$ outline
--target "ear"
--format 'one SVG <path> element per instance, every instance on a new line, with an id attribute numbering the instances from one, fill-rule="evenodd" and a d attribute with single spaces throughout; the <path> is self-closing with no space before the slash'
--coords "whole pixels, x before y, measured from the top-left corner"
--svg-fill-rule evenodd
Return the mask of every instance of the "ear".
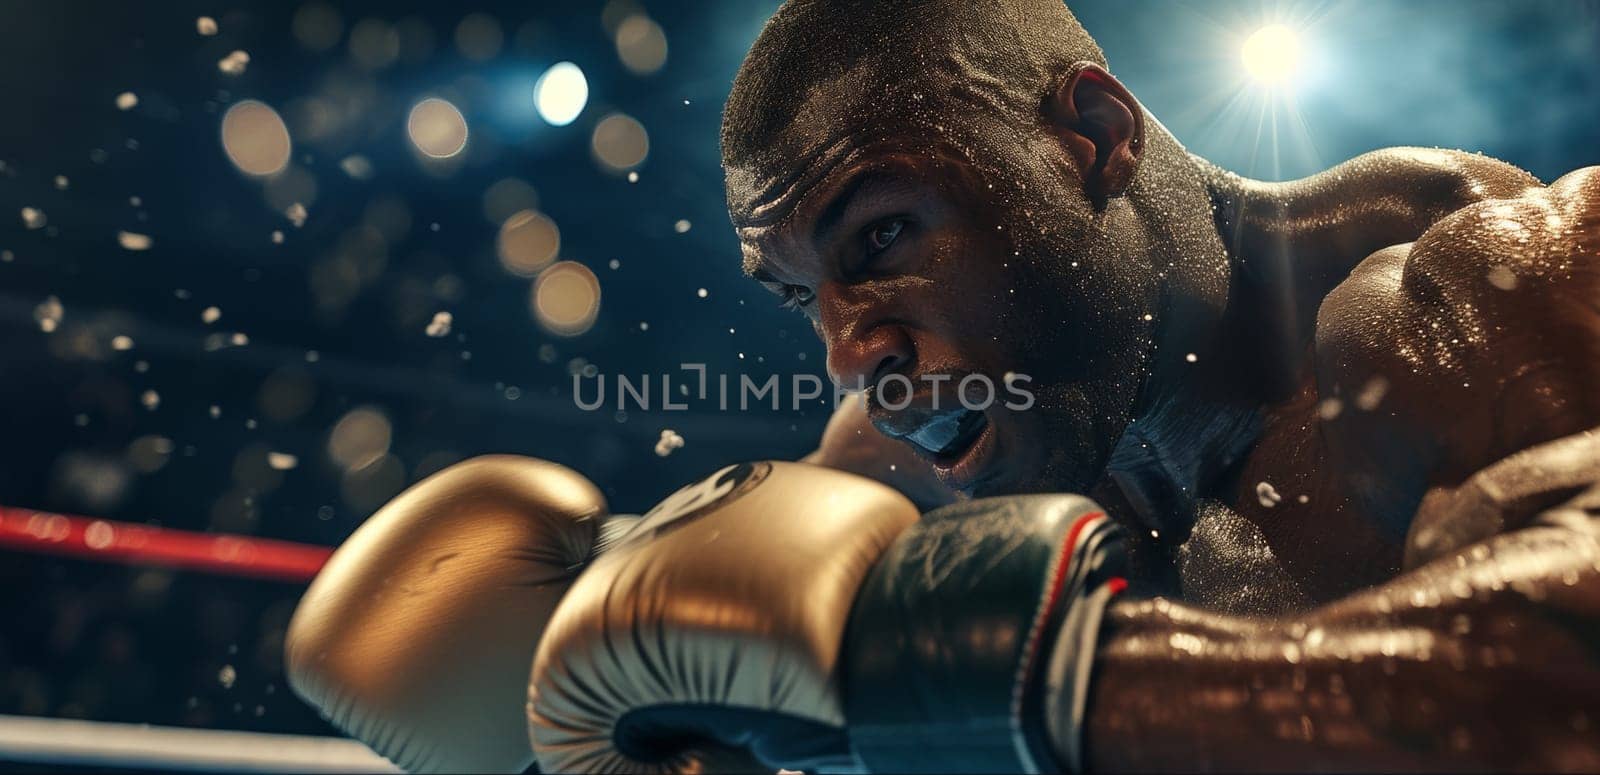
<path id="1" fill-rule="evenodd" d="M 1046 97 L 1044 107 L 1045 116 L 1063 145 L 1074 158 L 1081 173 L 1086 193 L 1097 208 L 1103 207 L 1107 200 L 1122 195 L 1133 180 L 1144 145 L 1143 110 L 1124 86 L 1098 64 L 1081 62 L 1074 65 L 1057 89 Z"/>

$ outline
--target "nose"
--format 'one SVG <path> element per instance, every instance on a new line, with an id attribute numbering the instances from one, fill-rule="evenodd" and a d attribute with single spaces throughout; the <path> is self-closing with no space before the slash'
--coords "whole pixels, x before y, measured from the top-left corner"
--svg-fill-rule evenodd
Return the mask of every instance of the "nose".
<path id="1" fill-rule="evenodd" d="M 883 303 L 839 282 L 827 282 L 818 291 L 818 322 L 827 351 L 828 372 L 837 385 L 851 390 L 874 385 L 882 376 L 906 369 L 915 359 L 914 345 L 905 327 L 887 317 L 883 312 Z"/>

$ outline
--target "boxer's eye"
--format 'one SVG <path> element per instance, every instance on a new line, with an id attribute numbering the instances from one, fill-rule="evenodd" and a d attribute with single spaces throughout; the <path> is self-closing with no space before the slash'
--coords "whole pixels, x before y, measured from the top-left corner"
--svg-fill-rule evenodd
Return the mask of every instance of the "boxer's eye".
<path id="1" fill-rule="evenodd" d="M 872 256 L 887 250 L 901 234 L 906 224 L 905 220 L 900 218 L 893 218 L 881 221 L 869 227 L 866 233 L 866 246 L 868 255 Z"/>
<path id="2" fill-rule="evenodd" d="M 815 299 L 815 292 L 808 287 L 796 285 L 785 285 L 780 293 L 783 299 L 781 307 L 785 309 L 799 309 L 808 305 Z"/>

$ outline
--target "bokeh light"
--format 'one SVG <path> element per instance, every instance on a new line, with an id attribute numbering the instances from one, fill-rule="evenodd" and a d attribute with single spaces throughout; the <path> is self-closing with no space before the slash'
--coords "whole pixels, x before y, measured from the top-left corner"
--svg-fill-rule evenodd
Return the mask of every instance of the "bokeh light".
<path id="1" fill-rule="evenodd" d="M 434 158 L 448 158 L 456 155 L 465 147 L 468 136 L 468 128 L 464 117 L 452 103 L 440 98 L 431 97 L 423 100 L 413 107 L 407 121 L 408 135 L 416 148 L 425 155 Z"/>
<path id="2" fill-rule="evenodd" d="M 482 204 L 484 216 L 491 224 L 500 225 L 522 210 L 533 210 L 538 208 L 540 200 L 536 189 L 526 181 L 520 178 L 513 177 L 502 179 L 492 184 L 484 191 Z"/>
<path id="3" fill-rule="evenodd" d="M 555 335 L 569 337 L 581 335 L 589 330 L 597 320 L 600 304 L 600 285 L 594 273 L 581 263 L 565 261 L 554 264 L 539 275 L 534 287 L 532 305 L 535 318 L 545 330 Z"/>
<path id="4" fill-rule="evenodd" d="M 315 51 L 326 51 L 338 45 L 343 33 L 343 20 L 338 11 L 329 5 L 318 2 L 304 5 L 298 9 L 292 19 L 291 26 L 294 37 L 303 47 Z"/>
<path id="5" fill-rule="evenodd" d="M 265 103 L 253 100 L 244 100 L 229 108 L 222 121 L 222 140 L 227 156 L 236 167 L 247 174 L 258 176 L 272 175 L 284 169 L 288 162 L 292 151 L 292 145 L 288 129 L 277 112 Z"/>
<path id="6" fill-rule="evenodd" d="M 616 113 L 603 118 L 596 126 L 591 139 L 591 146 L 596 159 L 606 168 L 614 172 L 624 172 L 637 166 L 645 160 L 649 151 L 649 141 L 646 129 L 636 120 L 624 114 Z"/>
<path id="7" fill-rule="evenodd" d="M 351 30 L 348 45 L 350 57 L 360 68 L 370 71 L 377 71 L 387 68 L 399 58 L 401 43 L 400 37 L 396 29 L 385 21 L 373 17 L 358 21 Z"/>
<path id="8" fill-rule="evenodd" d="M 572 62 L 561 62 L 554 65 L 543 74 L 535 85 L 535 104 L 542 119 L 554 126 L 564 126 L 573 122 L 582 112 L 588 101 L 589 91 L 587 80 L 582 70 Z"/>
<path id="9" fill-rule="evenodd" d="M 633 14 L 624 19 L 617 28 L 614 41 L 619 58 L 627 69 L 636 74 L 643 75 L 653 74 L 661 69 L 667 59 L 668 47 L 664 32 L 656 22 L 642 14 Z"/>
<path id="10" fill-rule="evenodd" d="M 492 59 L 500 53 L 504 40 L 504 35 L 501 25 L 494 17 L 484 13 L 473 13 L 463 18 L 456 28 L 454 34 L 455 45 L 462 56 L 471 61 L 482 62 Z"/>
<path id="11" fill-rule="evenodd" d="M 328 454 L 335 464 L 346 470 L 365 468 L 388 453 L 392 437 L 392 426 L 387 417 L 379 410 L 373 407 L 359 407 L 345 414 L 335 425 L 330 433 L 327 446 Z"/>
<path id="12" fill-rule="evenodd" d="M 560 251 L 560 234 L 557 225 L 545 215 L 533 210 L 523 210 L 508 217 L 502 225 L 497 240 L 497 251 L 501 265 L 507 272 L 520 277 L 533 277 L 555 260 Z"/>

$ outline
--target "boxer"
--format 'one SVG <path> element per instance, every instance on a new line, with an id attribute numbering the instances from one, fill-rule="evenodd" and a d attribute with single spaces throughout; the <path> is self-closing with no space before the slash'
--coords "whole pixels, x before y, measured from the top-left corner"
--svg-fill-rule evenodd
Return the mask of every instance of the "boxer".
<path id="1" fill-rule="evenodd" d="M 913 396 L 876 394 L 847 421 L 910 449 L 959 497 L 1032 492 L 1089 492 L 1128 530 L 1138 590 L 1110 607 L 1087 706 L 1086 761 L 1090 769 L 1600 769 L 1600 510 L 1600 358 L 1600 168 L 1577 170 L 1548 186 L 1508 164 L 1468 153 L 1415 149 L 1376 151 L 1306 180 L 1279 184 L 1242 180 L 1187 152 L 1111 73 L 1101 50 L 1056 0 L 789 0 L 770 21 L 744 61 L 725 110 L 722 140 L 729 204 L 748 274 L 808 317 L 827 346 L 829 371 L 843 384 L 878 384 L 898 373 L 919 387 Z M 1019 413 L 994 405 L 974 417 L 948 393 L 935 411 L 932 394 L 967 375 L 1031 374 L 1038 405 Z"/>
<path id="2" fill-rule="evenodd" d="M 820 469 L 719 474 L 656 512 L 572 582 L 521 615 L 514 658 L 482 663 L 467 646 L 423 653 L 447 675 L 486 669 L 528 690 L 529 749 L 503 761 L 577 770 L 864 766 L 879 770 L 1600 770 L 1600 760 L 1600 338 L 1600 169 L 1577 170 L 1547 186 L 1501 161 L 1450 151 L 1392 148 L 1299 182 L 1271 184 L 1239 179 L 1192 155 L 1113 77 L 1099 48 L 1064 7 L 1050 0 L 789 0 L 767 25 L 741 68 L 724 114 L 723 147 L 729 202 L 748 274 L 807 316 L 827 346 L 829 372 L 844 385 L 907 376 L 911 394 L 875 389 L 837 416 L 814 459 L 890 481 L 927 506 L 957 500 L 912 522 L 913 506 L 860 484 L 829 500 Z M 964 375 L 1030 374 L 1038 401 L 1030 410 L 968 409 L 949 392 Z M 347 661 L 316 685 L 348 687 L 325 706 L 364 705 L 386 714 L 390 680 Z M 447 617 L 411 617 L 392 606 L 386 643 L 431 642 Z M 309 626 L 291 631 L 291 653 L 350 655 L 351 631 L 319 639 Z M 429 718 L 402 728 L 420 746 L 463 745 L 458 727 Z M 353 576 L 383 578 L 386 558 L 346 547 Z M 480 592 L 468 616 L 495 619 L 496 595 Z M 448 563 L 430 575 L 432 589 L 455 588 Z M 296 620 L 333 622 L 309 598 Z M 549 509 L 536 497 L 513 512 L 540 519 Z"/>

